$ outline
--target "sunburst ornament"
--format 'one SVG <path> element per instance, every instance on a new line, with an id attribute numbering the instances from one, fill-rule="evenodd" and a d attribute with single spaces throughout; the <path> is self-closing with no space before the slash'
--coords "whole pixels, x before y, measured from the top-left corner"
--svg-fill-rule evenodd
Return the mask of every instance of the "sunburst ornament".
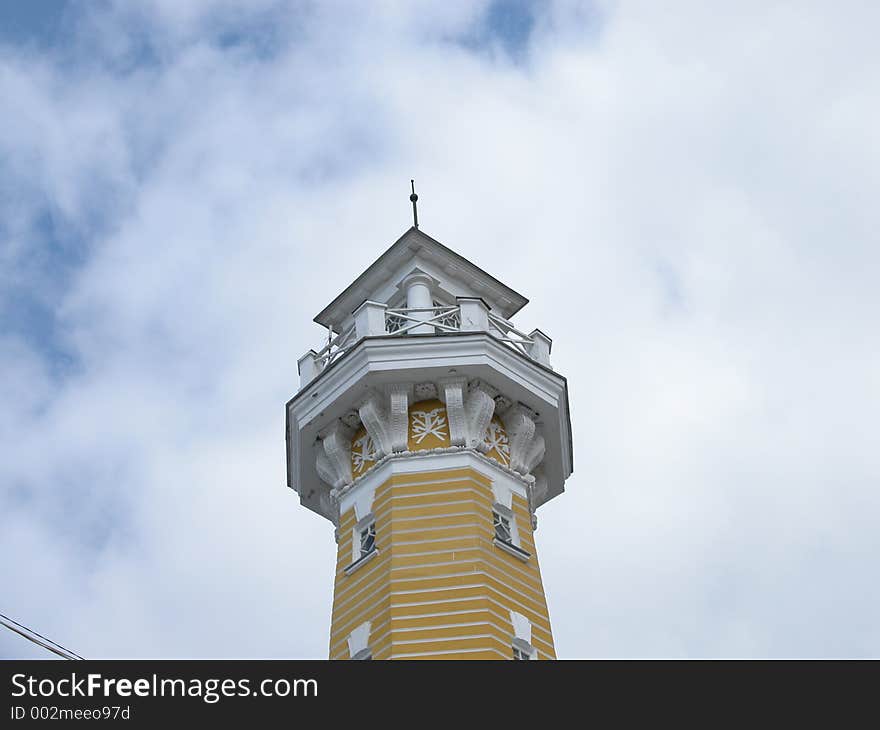
<path id="1" fill-rule="evenodd" d="M 445 414 L 441 408 L 436 408 L 429 411 L 417 411 L 412 413 L 412 423 L 413 437 L 416 442 L 420 444 L 428 436 L 435 436 L 440 439 L 444 439 L 448 436 L 446 431 L 447 419 Z"/>
<path id="2" fill-rule="evenodd" d="M 483 440 L 486 456 L 493 459 L 506 466 L 510 464 L 510 445 L 509 438 L 500 420 L 494 415 L 488 426 Z"/>
<path id="3" fill-rule="evenodd" d="M 377 450 L 371 436 L 362 428 L 352 441 L 351 460 L 352 458 L 352 472 L 356 477 L 368 470 L 377 461 Z"/>
<path id="4" fill-rule="evenodd" d="M 410 450 L 421 450 L 446 447 L 450 445 L 448 417 L 445 405 L 438 399 L 434 398 L 418 402 L 411 407 L 409 415 L 409 436 L 408 441 Z"/>

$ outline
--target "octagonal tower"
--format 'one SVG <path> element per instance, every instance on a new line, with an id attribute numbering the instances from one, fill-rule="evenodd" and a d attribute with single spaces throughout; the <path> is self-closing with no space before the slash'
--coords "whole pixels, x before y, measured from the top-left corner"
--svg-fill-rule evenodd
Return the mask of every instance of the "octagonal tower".
<path id="1" fill-rule="evenodd" d="M 332 659 L 405 658 L 553 659 L 555 652 L 533 535 L 538 507 L 562 492 L 573 465 L 566 379 L 550 367 L 551 339 L 537 328 L 526 335 L 509 321 L 528 302 L 523 296 L 413 226 L 314 318 L 329 331 L 328 344 L 299 358 L 300 390 L 286 405 L 288 485 L 299 494 L 302 505 L 334 523 L 338 547 L 329 655 Z"/>

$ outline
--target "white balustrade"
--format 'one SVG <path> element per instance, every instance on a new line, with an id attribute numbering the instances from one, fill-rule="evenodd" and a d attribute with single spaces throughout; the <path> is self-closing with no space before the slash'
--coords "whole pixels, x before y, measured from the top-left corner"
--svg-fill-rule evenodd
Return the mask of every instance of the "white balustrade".
<path id="1" fill-rule="evenodd" d="M 341 357 L 355 344 L 365 337 L 382 336 L 406 336 L 410 334 L 432 334 L 439 336 L 458 333 L 485 332 L 515 350 L 546 367 L 550 367 L 550 353 L 552 340 L 537 328 L 527 335 L 516 328 L 510 321 L 492 313 L 481 298 L 459 297 L 455 305 L 434 307 L 428 291 L 428 306 L 389 308 L 384 304 L 368 300 L 362 303 L 353 314 L 354 322 L 348 329 L 335 335 L 329 330 L 327 344 L 319 351 L 310 350 L 298 360 L 298 365 L 302 388 L 326 368 Z M 415 291 L 413 299 L 419 302 L 426 297 L 421 290 L 423 274 L 414 274 L 409 279 L 419 278 L 414 282 L 408 281 L 407 292 Z"/>
<path id="2" fill-rule="evenodd" d="M 516 329 L 512 323 L 505 319 L 490 312 L 488 315 L 489 325 L 489 333 L 502 341 L 507 343 L 519 352 L 531 357 L 530 348 L 533 344 L 531 337 Z"/>

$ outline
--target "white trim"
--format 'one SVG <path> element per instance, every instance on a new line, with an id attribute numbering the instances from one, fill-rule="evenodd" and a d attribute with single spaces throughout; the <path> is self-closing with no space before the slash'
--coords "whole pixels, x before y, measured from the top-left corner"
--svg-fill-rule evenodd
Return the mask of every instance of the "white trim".
<path id="1" fill-rule="evenodd" d="M 479 504 L 475 499 L 483 496 L 482 493 L 472 488 L 467 490 L 473 492 L 473 496 L 467 499 L 460 499 L 427 503 L 420 503 L 418 508 L 428 509 L 438 507 L 444 507 L 448 506 L 460 509 L 464 506 L 471 507 Z M 418 497 L 431 496 L 431 493 L 420 493 Z M 454 491 L 456 490 L 440 491 L 438 494 L 448 494 L 448 491 Z M 399 499 L 404 498 L 401 494 L 396 497 L 391 497 Z M 417 518 L 404 517 L 403 519 L 408 520 Z M 407 509 L 411 507 L 400 507 L 400 509 Z M 465 513 L 455 513 L 459 515 Z"/>
<path id="2" fill-rule="evenodd" d="M 472 494 L 479 498 L 484 496 L 485 485 L 476 478 L 471 476 L 462 477 L 458 476 L 449 478 L 433 479 L 429 484 L 433 487 L 442 487 L 431 491 L 419 491 L 419 497 L 446 495 L 454 492 L 459 493 Z M 406 488 L 420 486 L 427 486 L 425 481 L 400 481 L 393 486 Z M 412 495 L 398 494 L 384 495 L 382 500 L 389 500 L 393 501 L 407 498 Z M 451 486 L 447 489 L 441 488 L 448 485 L 456 485 L 463 482 L 468 482 L 463 486 Z M 429 506 L 436 506 L 444 502 L 432 502 Z"/>
<path id="3" fill-rule="evenodd" d="M 488 638 L 495 639 L 499 638 L 495 634 L 487 633 L 470 634 L 442 637 L 431 637 L 419 639 L 411 639 L 394 642 L 397 644 L 425 644 L 439 642 L 454 642 L 462 640 Z M 489 625 L 484 623 L 483 626 Z"/>
<path id="4" fill-rule="evenodd" d="M 511 648 L 513 652 L 518 651 L 527 655 L 528 660 L 538 660 L 538 651 L 535 647 L 528 643 L 524 642 L 518 638 L 514 638 L 511 643 Z M 515 660 L 518 657 L 514 656 Z"/>
<path id="5" fill-rule="evenodd" d="M 475 450 L 459 447 L 392 454 L 383 459 L 366 474 L 359 478 L 350 486 L 340 490 L 337 496 L 339 500 L 339 515 L 343 515 L 357 503 L 359 492 L 364 489 L 370 490 L 370 505 L 372 506 L 376 488 L 388 480 L 391 476 L 399 474 L 415 474 L 428 471 L 446 471 L 472 467 L 491 480 L 493 492 L 497 501 L 502 502 L 499 496 L 507 500 L 508 505 L 512 504 L 512 494 L 517 494 L 528 502 L 529 496 L 528 491 L 531 481 L 509 470 Z"/>
<path id="6" fill-rule="evenodd" d="M 495 647 L 488 647 L 484 648 L 465 649 L 444 651 L 438 652 L 434 651 L 430 652 L 416 652 L 392 654 L 392 659 L 402 659 L 419 657 L 424 656 L 431 656 L 438 653 L 447 654 L 469 654 L 488 651 L 498 654 L 500 656 L 504 656 L 502 652 Z"/>
<path id="7" fill-rule="evenodd" d="M 371 514 L 372 506 L 374 501 L 376 485 L 375 483 L 368 483 L 359 488 L 348 488 L 352 496 L 349 505 L 355 509 L 355 516 L 358 521 L 363 520 L 367 515 Z M 342 514 L 342 509 L 339 513 Z"/>
<path id="8" fill-rule="evenodd" d="M 467 558 L 457 558 L 447 561 L 428 562 L 421 564 L 421 567 L 427 567 L 451 565 L 459 565 L 465 562 L 481 560 L 492 552 L 483 547 L 470 547 L 464 548 L 460 547 L 418 552 L 407 552 L 406 557 L 424 557 L 429 558 L 435 556 L 468 552 L 477 552 L 480 556 Z M 522 579 L 532 577 L 532 573 L 519 567 L 514 573 L 506 573 L 509 577 Z M 392 573 L 398 570 L 406 570 L 409 566 L 398 566 L 392 569 Z M 501 564 L 508 572 L 512 566 Z M 418 542 L 404 543 L 404 545 L 421 544 Z M 395 547 L 402 544 L 395 542 Z"/>
<path id="9" fill-rule="evenodd" d="M 435 520 L 439 518 L 464 517 L 469 517 L 478 515 L 477 510 L 467 510 L 462 512 L 455 512 L 451 511 L 435 514 L 430 514 L 418 516 L 395 517 L 395 524 L 408 523 L 418 523 L 418 522 Z M 461 525 L 453 525 L 457 527 Z"/>
<path id="10" fill-rule="evenodd" d="M 407 632 L 422 631 L 426 629 L 449 628 L 479 626 L 489 626 L 495 629 L 504 631 L 504 624 L 509 621 L 509 617 L 490 609 L 489 612 L 491 617 L 488 622 L 483 621 L 430 625 L 426 627 L 391 628 L 391 620 L 387 618 L 372 627 L 370 634 L 372 646 L 380 646 L 389 637 L 398 632 Z M 551 653 L 553 649 L 552 635 L 547 631 L 550 640 L 535 638 L 536 644 L 530 644 L 538 657 L 553 658 Z M 426 618 L 443 618 L 466 614 L 475 611 L 455 611 L 447 613 L 404 616 L 402 620 Z M 331 655 L 339 651 L 339 647 L 346 639 L 342 638 L 331 644 L 330 651 Z M 539 648 L 537 644 L 548 648 Z M 505 659 L 510 657 L 505 653 Z M 511 639 L 512 646 L 515 639 Z"/>
<path id="11" fill-rule="evenodd" d="M 360 518 L 352 529 L 351 554 L 351 563 L 349 567 L 353 566 L 361 560 L 366 558 L 377 550 L 375 549 L 364 556 L 361 551 L 361 533 L 372 525 L 375 526 L 375 517 L 372 512 L 368 512 Z M 355 505 L 356 512 L 357 514 L 357 505 Z"/>
<path id="12" fill-rule="evenodd" d="M 531 643 L 532 625 L 528 618 L 521 613 L 511 610 L 509 614 L 515 637 L 521 639 L 527 643 Z"/>
<path id="13" fill-rule="evenodd" d="M 369 641 L 371 625 L 371 621 L 366 621 L 350 632 L 347 640 L 350 658 L 355 659 L 366 658 L 365 652 L 369 652 Z"/>
<path id="14" fill-rule="evenodd" d="M 395 534 L 397 535 L 420 534 L 424 532 L 424 527 L 412 527 L 410 528 L 395 528 Z M 454 530 L 459 530 L 468 525 L 460 524 L 453 524 L 451 525 L 441 525 L 431 528 L 432 532 L 440 532 Z M 403 544 L 396 540 L 395 539 L 395 544 Z M 416 541 L 410 541 L 410 544 L 418 542 Z"/>
<path id="15" fill-rule="evenodd" d="M 564 378 L 511 349 L 488 333 L 468 332 L 457 335 L 400 338 L 393 335 L 365 338 L 358 343 L 331 369 L 326 370 L 298 394 L 293 405 L 303 408 L 305 419 L 316 416 L 354 383 L 370 372 L 378 369 L 389 371 L 385 383 L 408 381 L 416 382 L 448 376 L 450 367 L 468 378 L 482 378 L 506 394 L 508 389 L 495 383 L 499 375 L 509 377 L 511 386 L 521 386 L 525 401 L 516 392 L 509 394 L 515 399 L 537 409 L 544 406 L 557 407 L 564 392 Z M 472 363 L 484 374 L 467 372 L 460 367 Z M 304 398 L 310 392 L 318 393 L 314 398 Z M 485 364 L 488 368 L 478 367 Z"/>
<path id="16" fill-rule="evenodd" d="M 350 608 L 365 603 L 370 603 L 370 599 L 384 590 L 386 586 L 377 584 L 368 594 L 363 594 L 364 585 L 353 584 L 346 597 L 338 602 L 336 608 L 342 616 L 349 612 Z M 391 578 L 392 584 L 404 580 L 409 583 L 418 583 L 423 582 L 433 586 L 433 579 L 444 578 L 471 578 L 475 576 L 481 576 L 487 579 L 499 579 L 499 574 L 478 569 L 465 572 L 457 571 L 435 576 L 424 576 L 420 578 Z M 542 594 L 529 584 L 506 572 L 502 574 L 510 581 L 507 585 L 508 589 L 518 587 L 517 593 L 525 599 L 537 604 L 541 604 Z M 393 595 L 436 592 L 438 590 L 450 590 L 446 588 L 419 588 L 406 591 L 392 591 Z M 509 603 L 502 602 L 508 599 L 505 594 L 490 587 L 503 600 L 497 604 L 504 610 L 509 610 Z M 467 586 L 462 586 L 468 588 L 479 588 L 482 584 L 474 584 Z M 533 611 L 529 606 L 523 606 L 524 610 Z M 427 604 L 436 603 L 428 600 Z M 518 606 L 523 604 L 516 602 Z"/>
<path id="17" fill-rule="evenodd" d="M 422 632 L 426 630 L 431 630 L 455 628 L 459 628 L 482 627 L 488 625 L 493 625 L 489 620 L 481 620 L 479 621 L 471 621 L 458 623 L 438 624 L 432 624 L 428 626 L 395 627 L 394 632 L 403 634 L 413 632 Z"/>
<path id="18" fill-rule="evenodd" d="M 361 568 L 364 565 L 372 560 L 379 555 L 379 549 L 376 547 L 373 551 L 359 558 L 343 569 L 344 575 L 350 575 Z"/>
<path id="19" fill-rule="evenodd" d="M 527 563 L 531 556 L 531 554 L 518 546 L 509 544 L 494 537 L 493 542 L 495 546 L 522 561 Z"/>
<path id="20" fill-rule="evenodd" d="M 488 596 L 487 601 L 491 604 L 488 610 L 501 621 L 509 620 L 510 605 L 502 598 Z M 426 612 L 401 615 L 401 618 L 409 619 L 448 615 L 457 615 L 482 611 L 482 607 L 461 610 L 439 611 Z M 425 602 L 412 602 L 404 604 L 398 604 L 394 607 L 413 607 L 426 606 L 431 607 L 436 605 L 435 600 Z M 443 603 L 457 603 L 474 600 L 468 596 L 467 597 L 445 599 Z M 527 607 L 522 608 L 533 613 L 542 620 L 546 620 L 545 616 L 533 611 Z M 548 619 L 548 628 L 545 632 L 552 638 L 552 629 Z M 538 639 L 542 643 L 551 645 L 550 641 Z M 545 631 L 539 626 L 539 631 Z"/>
<path id="21" fill-rule="evenodd" d="M 492 506 L 492 510 L 507 519 L 510 535 L 510 540 L 511 544 L 525 553 L 525 556 L 517 555 L 522 559 L 527 560 L 530 555 L 522 548 L 516 515 L 512 509 L 512 496 L 513 490 L 507 485 L 503 484 L 497 485 L 493 481 L 493 492 L 496 496 L 496 501 Z M 506 500 L 506 504 L 497 500 L 500 491 Z M 504 541 L 500 540 L 496 537 L 494 542 L 500 546 L 504 546 Z M 512 554 L 516 554 L 515 551 L 507 550 Z"/>
<path id="22" fill-rule="evenodd" d="M 515 611 L 511 610 L 510 617 L 513 628 L 512 648 L 520 651 L 528 655 L 530 660 L 537 660 L 537 649 L 532 644 L 532 624 L 526 616 Z"/>
<path id="23" fill-rule="evenodd" d="M 504 596 L 499 597 L 489 596 L 487 598 L 488 602 L 495 606 L 503 612 L 509 611 L 509 604 Z M 425 606 L 435 606 L 437 601 L 414 601 L 416 602 L 399 603 L 395 605 L 395 608 L 405 608 Z M 474 597 L 454 597 L 445 599 L 442 603 L 461 603 L 467 601 L 473 601 Z M 423 615 L 421 614 L 404 615 L 403 618 L 417 618 Z M 468 609 L 464 611 L 450 612 L 450 614 L 465 613 L 480 609 Z M 446 612 L 434 612 L 426 615 L 441 615 Z M 502 617 L 502 613 L 492 612 L 497 616 Z M 343 624 L 350 621 L 353 619 L 349 618 L 342 622 Z M 542 641 L 541 641 L 549 646 L 552 642 Z M 547 632 L 552 636 L 552 630 Z M 527 610 L 532 610 L 527 607 L 523 606 Z"/>
<path id="24" fill-rule="evenodd" d="M 454 586 L 454 589 L 485 588 L 492 594 L 485 597 L 501 608 L 508 610 L 511 602 L 510 597 L 484 583 Z M 448 588 L 439 588 L 435 589 L 422 589 L 405 591 L 393 590 L 387 595 L 397 597 L 401 597 L 423 593 L 431 593 L 443 590 L 451 590 Z M 435 605 L 439 602 L 435 600 L 409 601 L 404 601 L 396 603 L 395 608 L 414 606 Z M 475 600 L 473 596 L 459 597 L 452 596 L 442 600 L 443 603 L 451 603 Z M 514 604 L 528 611 L 534 611 L 530 607 L 513 599 Z"/>
<path id="25" fill-rule="evenodd" d="M 365 615 L 370 615 L 369 611 L 376 609 L 372 603 L 368 608 L 364 608 L 354 611 L 345 611 L 343 616 L 334 621 L 334 625 L 340 628 L 353 623 Z M 488 600 L 490 604 L 489 612 L 500 622 L 504 622 L 507 617 L 509 602 L 496 599 L 490 596 Z M 548 648 L 550 650 L 540 649 L 543 653 L 549 655 L 553 648 L 552 632 L 548 623 L 547 639 L 536 639 L 536 643 Z M 473 613 L 474 609 L 464 611 L 432 612 L 424 617 L 447 615 L 460 615 L 464 613 Z M 425 603 L 407 604 L 398 604 L 398 606 L 406 608 L 436 605 L 434 601 Z M 400 616 L 404 619 L 414 619 L 423 617 L 423 613 L 414 613 Z M 443 602 L 456 603 L 474 600 L 470 598 L 463 598 L 447 599 Z M 500 628 L 501 624 L 496 624 L 496 628 Z M 500 610 L 494 610 L 493 606 Z M 544 633 L 544 629 L 539 629 Z"/>
<path id="26" fill-rule="evenodd" d="M 430 558 L 439 555 L 459 552 L 472 551 L 479 553 L 478 556 L 466 558 L 440 561 L 432 561 L 420 563 L 419 567 L 426 568 L 456 566 L 460 566 L 467 563 L 475 563 L 492 555 L 492 552 L 481 547 L 456 550 L 449 550 L 413 553 L 407 553 L 405 557 L 425 557 Z M 524 585 L 529 589 L 529 580 L 534 578 L 533 574 L 525 569 L 503 563 L 496 567 L 506 579 Z M 391 568 L 392 580 L 396 571 L 408 570 L 410 566 L 396 566 Z M 462 570 L 454 575 L 461 575 L 473 573 L 473 568 L 466 571 Z"/>

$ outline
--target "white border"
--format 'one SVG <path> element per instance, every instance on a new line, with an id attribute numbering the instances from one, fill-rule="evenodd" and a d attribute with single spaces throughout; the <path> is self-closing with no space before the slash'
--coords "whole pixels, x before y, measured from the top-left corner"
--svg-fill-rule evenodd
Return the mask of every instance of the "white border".
<path id="1" fill-rule="evenodd" d="M 447 448 L 413 452 L 404 452 L 388 456 L 352 484 L 338 493 L 340 517 L 363 501 L 362 495 L 364 491 L 373 496 L 377 487 L 396 474 L 415 474 L 423 472 L 446 471 L 470 467 L 475 469 L 492 481 L 492 489 L 496 502 L 498 494 L 506 495 L 508 503 L 512 503 L 512 495 L 517 494 L 528 502 L 530 481 L 504 467 L 475 450 L 462 447 Z"/>

